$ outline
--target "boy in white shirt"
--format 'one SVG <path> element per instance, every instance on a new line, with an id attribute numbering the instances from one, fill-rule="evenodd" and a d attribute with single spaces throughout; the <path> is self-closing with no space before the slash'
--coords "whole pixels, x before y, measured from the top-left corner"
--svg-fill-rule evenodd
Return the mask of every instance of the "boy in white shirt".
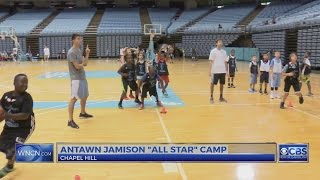
<path id="1" fill-rule="evenodd" d="M 264 83 L 265 85 L 264 94 L 268 95 L 267 91 L 267 87 L 269 82 L 269 75 L 270 67 L 269 58 L 268 54 L 264 54 L 263 56 L 263 60 L 260 61 L 260 88 L 259 92 L 262 94 L 263 94 L 262 87 Z"/>
<path id="2" fill-rule="evenodd" d="M 258 68 L 257 58 L 254 54 L 254 56 L 252 56 L 251 61 L 249 65 L 250 73 L 250 86 L 249 91 L 250 93 L 254 93 L 256 91 L 255 89 L 255 85 L 257 84 Z"/>
<path id="3" fill-rule="evenodd" d="M 278 93 L 279 86 L 280 88 L 280 84 L 282 73 L 282 61 L 280 58 L 280 52 L 278 51 L 275 52 L 275 57 L 271 60 L 270 65 L 270 83 L 271 89 L 270 98 L 272 99 L 276 98 L 281 99 L 279 91 Z"/>
<path id="4" fill-rule="evenodd" d="M 50 56 L 50 51 L 48 47 L 46 46 L 48 45 L 45 45 L 44 52 L 44 61 L 48 61 L 48 60 Z"/>

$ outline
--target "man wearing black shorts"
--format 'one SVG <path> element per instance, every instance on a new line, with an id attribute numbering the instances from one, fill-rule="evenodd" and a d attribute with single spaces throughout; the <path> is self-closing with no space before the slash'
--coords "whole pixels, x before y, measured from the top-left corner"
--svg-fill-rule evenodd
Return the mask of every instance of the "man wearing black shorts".
<path id="1" fill-rule="evenodd" d="M 15 144 L 19 143 L 23 144 L 30 136 L 34 130 L 35 124 L 35 120 L 33 110 L 33 100 L 30 94 L 26 92 L 28 85 L 28 77 L 24 74 L 19 74 L 14 77 L 14 82 L 15 90 L 4 93 L 1 99 L 1 106 L 5 114 L 4 118 L 5 120 L 5 124 L 0 136 L 0 151 L 6 154 L 8 161 L 6 166 L 0 170 L 0 178 L 2 178 L 13 170 L 15 159 Z"/>
<path id="2" fill-rule="evenodd" d="M 213 94 L 214 89 L 214 85 L 218 85 L 218 81 L 220 84 L 220 99 L 219 97 L 220 102 L 226 102 L 226 101 L 223 96 L 223 90 L 225 83 L 226 73 L 228 72 L 227 55 L 226 50 L 222 49 L 223 45 L 223 41 L 221 39 L 217 39 L 219 40 L 216 40 L 216 48 L 212 49 L 210 53 L 209 60 L 211 63 L 210 69 L 209 76 L 211 76 L 210 90 L 210 103 L 214 103 Z"/>

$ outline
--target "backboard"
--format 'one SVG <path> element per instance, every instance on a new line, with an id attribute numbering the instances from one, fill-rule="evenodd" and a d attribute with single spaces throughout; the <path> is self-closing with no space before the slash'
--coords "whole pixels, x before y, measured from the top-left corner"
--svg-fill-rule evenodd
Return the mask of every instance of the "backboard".
<path id="1" fill-rule="evenodd" d="M 0 26 L 0 36 L 3 37 L 3 36 L 6 37 L 11 37 L 15 36 L 15 31 L 13 27 L 5 26 Z"/>
<path id="2" fill-rule="evenodd" d="M 150 35 L 152 34 L 157 35 L 161 35 L 162 31 L 162 29 L 161 24 L 145 24 L 144 27 L 144 34 L 146 35 Z"/>

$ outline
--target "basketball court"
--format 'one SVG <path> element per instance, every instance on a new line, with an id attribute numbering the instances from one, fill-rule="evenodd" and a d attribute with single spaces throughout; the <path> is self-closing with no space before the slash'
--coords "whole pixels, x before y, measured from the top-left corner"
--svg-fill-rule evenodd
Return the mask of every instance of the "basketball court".
<path id="1" fill-rule="evenodd" d="M 3 179 L 21 179 L 72 180 L 77 174 L 84 180 L 154 179 L 231 179 L 244 180 L 257 179 L 261 180 L 280 179 L 317 179 L 320 174 L 318 170 L 320 162 L 317 158 L 320 154 L 319 136 L 320 122 L 320 97 L 319 93 L 320 83 L 320 75 L 312 74 L 312 84 L 315 95 L 311 97 L 305 96 L 305 104 L 299 105 L 297 96 L 290 96 L 293 106 L 282 111 L 279 107 L 280 99 L 270 100 L 268 95 L 252 94 L 248 92 L 249 82 L 248 63 L 239 61 L 235 82 L 236 88 L 232 89 L 225 88 L 225 97 L 229 103 L 219 103 L 217 100 L 219 96 L 217 86 L 214 95 L 216 101 L 212 106 L 209 102 L 209 63 L 205 60 L 194 63 L 187 59 L 182 61 L 175 60 L 174 64 L 169 65 L 170 77 L 171 81 L 168 89 L 169 98 L 160 97 L 169 112 L 162 114 L 153 99 L 146 100 L 146 109 L 141 111 L 131 100 L 123 103 L 124 110 L 117 109 L 117 103 L 122 90 L 120 78 L 116 72 L 120 65 L 116 60 L 90 60 L 86 70 L 88 79 L 90 96 L 88 100 L 87 111 L 95 116 L 87 120 L 74 119 L 79 125 L 81 129 L 73 129 L 67 126 L 68 115 L 66 107 L 70 94 L 70 83 L 66 61 L 38 62 L 22 62 L 18 64 L 13 62 L 5 62 L 1 64 L 1 94 L 13 89 L 13 77 L 19 73 L 26 73 L 29 77 L 29 87 L 28 92 L 33 96 L 36 121 L 36 128 L 28 143 L 48 143 L 65 142 L 82 143 L 86 142 L 95 143 L 200 143 L 262 142 L 310 143 L 310 162 L 301 164 L 217 163 L 80 163 L 59 163 L 45 164 L 25 163 L 16 165 L 16 170 Z M 1 164 L 6 164 L 5 156 L 1 155 Z M 76 118 L 80 110 L 78 105 L 75 111 Z M 303 94 L 306 94 L 306 86 L 303 86 Z"/>

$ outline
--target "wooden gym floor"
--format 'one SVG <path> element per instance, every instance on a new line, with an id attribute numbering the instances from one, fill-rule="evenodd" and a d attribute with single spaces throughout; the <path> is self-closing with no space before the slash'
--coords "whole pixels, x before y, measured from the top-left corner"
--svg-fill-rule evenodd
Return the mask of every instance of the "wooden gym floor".
<path id="1" fill-rule="evenodd" d="M 82 180 L 88 180 L 157 179 L 161 180 L 165 179 L 224 180 L 249 180 L 298 179 L 311 180 L 320 178 L 319 168 L 320 164 L 320 75 L 312 74 L 313 97 L 305 97 L 305 104 L 299 105 L 296 96 L 289 96 L 295 107 L 284 110 L 279 109 L 279 100 L 270 100 L 269 96 L 257 94 L 248 94 L 248 88 L 249 84 L 248 63 L 238 62 L 239 70 L 236 76 L 235 89 L 225 89 L 225 97 L 229 103 L 223 104 L 217 102 L 213 105 L 209 104 L 209 69 L 207 59 L 194 64 L 190 61 L 175 62 L 169 65 L 171 82 L 169 86 L 178 97 L 183 101 L 184 106 L 168 107 L 168 114 L 160 114 L 159 109 L 150 107 L 140 112 L 137 108 L 126 108 L 120 111 L 117 107 L 101 108 L 87 108 L 88 112 L 95 116 L 91 120 L 78 120 L 79 107 L 75 111 L 75 120 L 81 128 L 77 130 L 67 127 L 68 116 L 66 107 L 48 107 L 34 110 L 36 118 L 36 128 L 28 143 L 35 143 L 76 142 L 145 143 L 182 143 L 200 142 L 204 143 L 255 142 L 310 143 L 310 163 L 299 164 L 227 163 L 184 163 L 180 164 L 144 163 L 102 163 L 60 164 L 56 163 L 48 164 L 16 164 L 16 170 L 3 179 L 18 180 L 73 180 L 75 175 L 79 175 Z M 68 78 L 40 78 L 39 76 L 52 72 L 68 72 L 67 64 L 64 60 L 45 63 L 37 63 L 25 62 L 18 64 L 7 62 L 0 64 L 1 74 L 0 80 L 1 94 L 12 89 L 12 81 L 15 74 L 20 73 L 26 73 L 29 77 L 29 90 L 35 102 L 63 102 L 68 101 L 70 93 L 70 84 Z M 88 78 L 90 95 L 89 101 L 115 101 L 119 99 L 121 89 L 119 76 L 114 78 Z M 91 60 L 85 71 L 116 71 L 120 64 L 114 61 Z M 3 153 L 0 157 L 1 165 L 5 165 L 5 160 Z M 219 95 L 217 86 L 215 96 L 216 101 Z M 302 92 L 306 94 L 306 85 Z"/>

